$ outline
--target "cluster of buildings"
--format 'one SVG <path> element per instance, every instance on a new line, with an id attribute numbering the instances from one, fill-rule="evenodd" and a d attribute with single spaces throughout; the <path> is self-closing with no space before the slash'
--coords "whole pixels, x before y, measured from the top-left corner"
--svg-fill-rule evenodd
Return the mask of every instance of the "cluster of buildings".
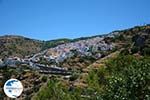
<path id="1" fill-rule="evenodd" d="M 103 41 L 104 37 L 97 37 L 93 38 L 84 40 L 81 40 L 76 42 L 68 43 L 56 46 L 56 47 L 48 49 L 45 53 L 45 58 L 50 59 L 48 60 L 54 59 L 58 62 L 62 62 L 63 61 L 69 57 L 75 56 L 73 55 L 75 54 L 71 51 L 75 50 L 81 54 L 81 55 L 92 56 L 92 54 L 93 52 L 104 51 L 112 50 L 114 46 L 113 44 L 107 44 L 104 40 Z M 99 54 L 101 53 L 97 54 L 97 57 L 100 57 L 101 54 Z"/>

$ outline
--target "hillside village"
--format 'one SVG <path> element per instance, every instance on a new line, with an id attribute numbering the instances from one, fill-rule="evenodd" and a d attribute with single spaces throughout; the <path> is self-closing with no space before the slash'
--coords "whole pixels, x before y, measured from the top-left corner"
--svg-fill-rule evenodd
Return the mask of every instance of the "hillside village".
<path id="1" fill-rule="evenodd" d="M 67 43 L 61 44 L 51 48 L 49 48 L 34 54 L 28 55 L 22 58 L 22 57 L 15 56 L 0 58 L 0 67 L 4 67 L 7 66 L 12 67 L 16 67 L 22 65 L 30 67 L 30 68 L 39 70 L 42 67 L 54 68 L 58 69 L 67 70 L 67 66 L 61 66 L 63 62 L 64 62 L 68 59 L 69 59 L 78 55 L 81 57 L 91 57 L 95 59 L 96 60 L 106 56 L 110 53 L 117 49 L 121 48 L 126 45 L 129 45 L 131 40 L 133 40 L 132 37 L 135 38 L 136 38 L 135 44 L 134 45 L 139 47 L 143 46 L 144 42 L 149 42 L 144 40 L 147 38 L 148 38 L 149 35 L 147 33 L 149 29 L 149 25 L 146 26 L 140 27 L 136 27 L 129 29 L 121 31 L 115 31 L 108 34 L 103 35 L 95 36 L 94 37 Z M 126 40 L 124 36 L 124 34 L 126 36 Z M 132 33 L 137 33 L 135 34 L 135 35 Z M 141 37 L 140 35 L 141 33 L 142 35 Z M 137 34 L 140 34 L 138 35 L 140 36 L 136 35 Z M 115 39 L 117 40 L 112 40 Z M 145 37 L 144 35 L 145 33 Z"/>
<path id="2" fill-rule="evenodd" d="M 73 70 L 69 70 L 67 66 L 61 66 L 61 62 L 63 62 L 67 59 L 73 57 L 77 55 L 84 56 L 92 56 L 96 59 L 98 59 L 102 57 L 102 53 L 98 51 L 111 51 L 116 46 L 112 43 L 106 43 L 104 40 L 105 36 L 101 36 L 101 37 L 98 36 L 93 38 L 83 40 L 79 40 L 79 41 L 62 44 L 52 48 L 47 49 L 35 54 L 28 55 L 23 58 L 18 56 L 14 56 L 2 58 L 0 60 L 0 68 L 14 69 L 18 70 L 19 69 L 25 70 L 22 72 L 28 74 L 33 73 L 32 70 L 35 71 L 36 71 L 43 76 L 42 74 L 54 75 L 61 75 L 63 78 L 68 80 L 69 79 L 75 76 L 73 76 L 75 72 Z M 18 75 L 12 77 L 18 77 L 18 79 L 22 80 L 23 83 L 25 87 L 27 87 L 24 91 L 24 95 L 22 95 L 23 99 L 25 96 L 26 98 L 28 93 L 32 93 L 28 96 L 31 97 L 32 94 L 33 96 L 33 88 L 36 88 L 37 91 L 42 84 L 43 84 L 41 80 L 40 75 L 36 74 L 35 77 L 28 76 L 28 77 L 25 75 L 18 76 Z M 4 72 L 1 73 L 0 77 L 2 80 L 7 76 L 4 76 Z M 33 83 L 33 85 L 28 83 L 27 80 L 33 80 L 29 83 Z M 34 87 L 34 85 L 35 84 L 39 87 Z M 1 89 L 0 92 L 2 91 Z M 44 60 L 44 64 L 43 62 Z"/>
<path id="3" fill-rule="evenodd" d="M 24 64 L 23 65 L 31 66 L 30 67 L 35 69 L 39 69 L 39 66 L 47 66 L 49 65 L 44 65 L 37 62 L 40 62 L 40 58 L 42 58 L 46 60 L 48 62 L 54 62 L 54 64 L 61 62 L 62 62 L 66 59 L 71 57 L 75 55 L 73 51 L 75 50 L 76 51 L 81 55 L 86 56 L 93 56 L 91 52 L 104 51 L 112 50 L 115 46 L 113 43 L 109 44 L 105 43 L 104 38 L 105 37 L 95 37 L 95 38 L 84 40 L 76 41 L 78 42 L 68 43 L 64 44 L 56 46 L 56 47 L 45 50 L 39 53 L 35 54 L 31 56 L 27 56 L 24 58 L 23 59 L 18 57 L 6 58 L 4 60 L 0 59 L 0 67 L 6 66 L 15 67 L 20 64 L 20 65 Z M 101 58 L 101 53 L 96 53 L 98 54 L 94 55 L 96 59 L 97 59 Z M 60 67 L 61 69 L 61 66 L 54 67 L 56 68 L 56 69 Z M 52 66 L 56 66 L 57 65 L 50 65 Z"/>
<path id="4" fill-rule="evenodd" d="M 126 55 L 135 55 L 136 57 L 140 57 L 145 55 L 149 55 L 150 53 L 149 45 L 150 41 L 150 34 L 149 36 L 150 31 L 150 27 L 148 24 L 147 26 L 135 27 L 133 28 L 120 31 L 115 31 L 108 34 L 104 35 L 95 36 L 90 38 L 80 39 L 76 41 L 72 41 L 65 43 L 65 42 L 53 47 L 51 47 L 47 49 L 41 50 L 35 53 L 29 54 L 31 55 L 21 56 L 21 57 L 16 55 L 6 56 L 0 58 L 0 86 L 3 86 L 4 82 L 9 78 L 16 78 L 22 81 L 23 84 L 25 89 L 23 95 L 21 96 L 24 100 L 26 97 L 30 99 L 39 91 L 40 91 L 41 87 L 46 85 L 47 81 L 56 79 L 67 85 L 70 91 L 77 87 L 84 88 L 85 90 L 88 86 L 88 84 L 86 78 L 84 78 L 91 74 L 90 73 L 91 69 L 95 70 L 97 71 L 100 67 L 105 65 L 104 62 L 120 53 Z M 0 94 L 1 92 L 4 96 L 3 91 L 1 87 L 0 89 Z M 89 97 L 89 95 L 82 95 L 82 97 Z M 95 76 L 92 81 L 91 83 L 94 82 L 96 76 Z"/>

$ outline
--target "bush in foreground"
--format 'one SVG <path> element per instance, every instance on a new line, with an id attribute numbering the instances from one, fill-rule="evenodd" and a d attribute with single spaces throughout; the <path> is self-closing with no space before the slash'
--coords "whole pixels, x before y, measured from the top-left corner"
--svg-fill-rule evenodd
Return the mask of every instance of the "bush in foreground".
<path id="1" fill-rule="evenodd" d="M 39 92 L 37 97 L 36 100 L 150 100 L 150 57 L 147 57 L 137 58 L 133 56 L 129 55 L 125 56 L 126 55 L 120 55 L 116 58 L 112 59 L 107 62 L 105 67 L 101 67 L 100 69 L 96 70 L 94 69 L 90 71 L 86 81 L 89 87 L 85 88 L 75 88 L 70 91 L 67 86 L 63 86 L 60 81 L 52 80 L 48 83 L 48 86 L 43 89 Z"/>

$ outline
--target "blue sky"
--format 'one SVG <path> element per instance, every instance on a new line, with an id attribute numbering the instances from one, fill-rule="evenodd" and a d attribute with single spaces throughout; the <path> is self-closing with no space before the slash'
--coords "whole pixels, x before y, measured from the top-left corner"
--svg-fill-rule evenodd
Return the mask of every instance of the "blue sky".
<path id="1" fill-rule="evenodd" d="M 73 38 L 89 36 L 107 33 L 115 30 L 128 28 L 133 26 L 146 24 L 150 23 L 150 11 L 149 3 L 150 5 L 150 0 L 0 0 L 0 35 L 4 35 L 8 34 L 15 35 L 20 35 L 36 39 L 44 40 L 48 40 L 60 38 Z"/>

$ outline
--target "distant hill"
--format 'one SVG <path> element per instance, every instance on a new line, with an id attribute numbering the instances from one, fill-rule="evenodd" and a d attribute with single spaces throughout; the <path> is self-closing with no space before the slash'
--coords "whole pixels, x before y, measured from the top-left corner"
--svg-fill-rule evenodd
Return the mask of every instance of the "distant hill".
<path id="1" fill-rule="evenodd" d="M 42 50 L 48 49 L 49 48 L 54 47 L 61 44 L 68 43 L 72 41 L 73 40 L 65 38 L 63 39 L 58 39 L 54 40 L 44 41 L 43 44 Z"/>
<path id="2" fill-rule="evenodd" d="M 20 36 L 8 35 L 4 35 L 6 36 L 1 36 L 0 39 L 0 57 L 9 57 L 14 56 L 23 57 L 30 54 L 36 53 L 40 51 L 42 47 L 42 42 L 37 40 L 31 39 L 24 37 Z"/>

